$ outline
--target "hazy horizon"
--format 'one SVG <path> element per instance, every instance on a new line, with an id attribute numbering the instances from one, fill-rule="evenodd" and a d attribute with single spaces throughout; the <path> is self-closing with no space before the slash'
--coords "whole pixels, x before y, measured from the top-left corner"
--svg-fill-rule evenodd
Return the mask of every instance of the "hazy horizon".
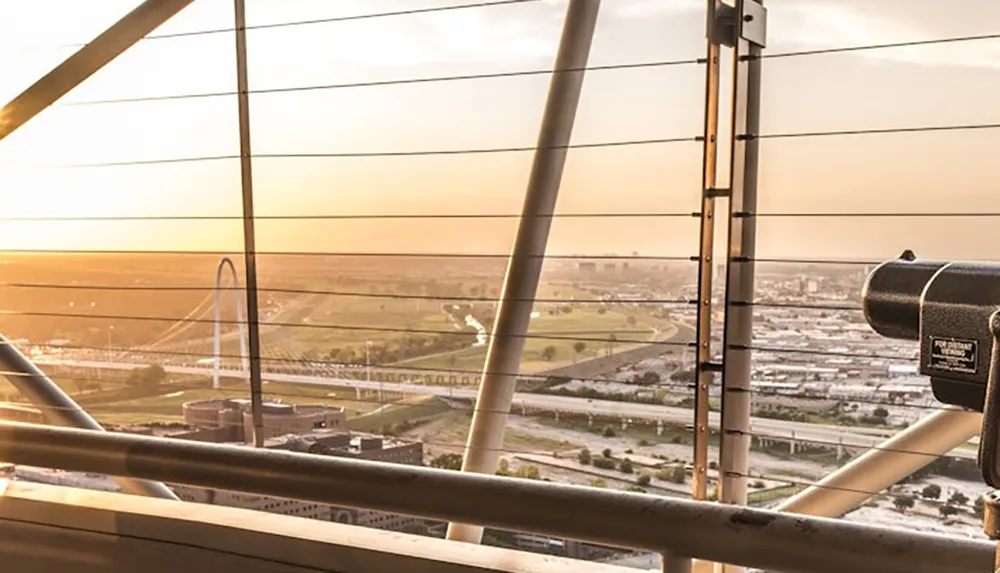
<path id="1" fill-rule="evenodd" d="M 226 96 L 108 105 L 67 105 L 72 102 L 191 93 L 232 92 L 235 84 L 232 33 L 144 41 L 0 145 L 0 185 L 6 217 L 239 216 L 239 162 L 231 159 L 162 165 L 52 169 L 47 166 L 237 154 L 236 97 Z M 780 217 L 781 213 L 997 212 L 1000 202 L 990 197 L 999 171 L 990 146 L 1000 141 L 1000 130 L 778 139 L 762 142 L 759 212 L 758 255 L 764 257 L 880 259 L 912 247 L 921 257 L 993 258 L 989 219 Z M 558 209 L 562 213 L 659 213 L 664 217 L 557 219 L 550 242 L 552 253 L 688 256 L 696 252 L 698 204 L 701 156 L 703 65 L 686 64 L 588 73 L 574 135 L 576 144 L 687 137 L 693 141 L 570 151 Z M 512 5 L 250 31 L 250 87 L 264 89 L 550 68 L 566 0 L 545 0 Z M 252 95 L 253 151 L 258 154 L 343 153 L 529 147 L 534 145 L 549 78 L 543 74 L 521 77 Z M 917 126 L 1000 123 L 991 94 L 1000 93 L 1000 39 L 929 46 L 771 59 L 764 64 L 763 134 Z M 532 153 L 515 152 L 468 155 L 254 160 L 257 215 L 518 214 Z M 1000 6 L 984 0 L 944 7 L 937 2 L 770 1 L 768 54 L 995 32 Z M 510 219 L 342 219 L 258 222 L 259 251 L 508 253 L 516 220 Z M 238 221 L 9 222 L 0 223 L 0 249 L 240 250 L 243 232 Z M 0 47 L 6 63 L 0 82 L 0 99 L 9 100 L 73 51 L 63 45 L 86 41 L 139 2 L 120 0 L 80 3 L 55 0 L 18 5 Z M 702 1 L 604 0 L 591 65 L 696 59 L 704 54 Z M 250 25 L 456 4 L 452 1 L 248 1 Z M 231 27 L 231 1 L 198 0 L 156 34 Z"/>

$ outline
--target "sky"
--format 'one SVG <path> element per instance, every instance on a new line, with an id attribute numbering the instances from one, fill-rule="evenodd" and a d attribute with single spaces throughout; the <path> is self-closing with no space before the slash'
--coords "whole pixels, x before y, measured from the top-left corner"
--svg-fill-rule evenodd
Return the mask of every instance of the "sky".
<path id="1" fill-rule="evenodd" d="M 237 106 L 234 95 L 137 103 L 87 104 L 98 100 L 224 92 L 235 89 L 234 41 L 232 32 L 143 41 L 0 144 L 0 249 L 98 249 L 237 250 L 243 245 L 240 221 L 16 222 L 19 217 L 207 215 L 239 217 L 239 161 L 231 159 L 122 167 L 70 167 L 83 164 L 238 154 Z M 912 247 L 922 257 L 993 258 L 994 218 L 820 217 L 816 213 L 1000 212 L 1000 161 L 996 160 L 1000 129 L 912 134 L 774 138 L 760 144 L 759 257 L 882 259 Z M 701 162 L 704 74 L 702 65 L 681 64 L 588 72 L 572 138 L 575 144 L 687 137 L 693 141 L 575 150 L 569 153 L 558 205 L 559 213 L 653 213 L 663 217 L 556 219 L 549 245 L 552 253 L 686 256 L 696 253 Z M 568 0 L 539 0 L 518 4 L 255 30 L 248 33 L 250 89 L 258 90 L 551 68 Z M 546 74 L 520 77 L 253 94 L 250 101 L 253 150 L 256 154 L 354 153 L 530 147 L 535 143 L 548 85 Z M 942 125 L 1000 123 L 1000 39 L 927 46 L 769 59 L 764 62 L 761 117 L 763 134 Z M 256 158 L 253 165 L 257 215 L 519 214 L 532 159 L 530 152 L 398 157 Z M 1000 3 L 984 0 L 945 3 L 923 0 L 776 0 L 769 2 L 767 54 L 1000 32 Z M 257 222 L 259 251 L 508 253 L 517 220 L 441 220 L 335 219 L 287 222 L 263 219 Z M 0 41 L 0 99 L 6 102 L 134 6 L 138 0 L 0 0 L 6 26 Z M 689 61 L 704 55 L 704 3 L 699 0 L 603 0 L 590 65 Z M 250 26 L 477 2 L 470 0 L 246 0 Z M 155 34 L 231 28 L 232 1 L 197 0 Z M 724 59 L 723 108 L 728 109 L 730 62 Z"/>

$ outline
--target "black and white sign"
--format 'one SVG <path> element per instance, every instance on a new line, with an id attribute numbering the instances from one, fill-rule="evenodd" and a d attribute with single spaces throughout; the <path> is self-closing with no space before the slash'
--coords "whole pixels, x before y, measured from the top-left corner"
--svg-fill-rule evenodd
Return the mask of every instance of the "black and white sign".
<path id="1" fill-rule="evenodd" d="M 974 340 L 932 337 L 930 341 L 931 346 L 928 366 L 935 368 L 952 372 L 971 374 L 976 374 L 977 368 L 978 341 Z"/>

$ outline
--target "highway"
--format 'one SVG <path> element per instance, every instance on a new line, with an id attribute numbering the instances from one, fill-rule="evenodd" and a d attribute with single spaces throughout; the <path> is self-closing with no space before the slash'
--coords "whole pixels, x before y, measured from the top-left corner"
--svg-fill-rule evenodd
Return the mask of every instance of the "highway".
<path id="1" fill-rule="evenodd" d="M 615 417 L 630 421 L 662 422 L 666 424 L 687 425 L 691 423 L 692 412 L 687 409 L 660 405 L 613 401 L 528 393 L 516 393 L 514 397 L 514 413 L 523 408 L 538 410 Z M 831 426 L 754 417 L 751 421 L 751 433 L 756 437 L 786 442 L 791 440 L 836 446 L 840 444 L 849 448 L 866 448 L 876 447 L 894 432 L 885 429 Z M 412 395 L 426 395 L 444 398 L 474 400 L 478 391 L 474 388 L 358 380 L 346 378 L 321 377 L 313 375 L 264 372 L 264 380 L 272 382 L 319 386 L 335 386 Z M 80 368 L 129 370 L 147 367 L 143 364 L 61 359 L 39 359 L 38 364 L 46 364 Z M 163 369 L 170 373 L 211 377 L 211 367 L 166 365 Z M 953 452 L 954 456 L 975 459 L 976 451 L 958 449 Z M 221 375 L 234 378 L 245 377 L 245 373 L 237 370 L 222 370 Z M 719 414 L 713 411 L 710 415 L 710 425 L 719 425 Z"/>

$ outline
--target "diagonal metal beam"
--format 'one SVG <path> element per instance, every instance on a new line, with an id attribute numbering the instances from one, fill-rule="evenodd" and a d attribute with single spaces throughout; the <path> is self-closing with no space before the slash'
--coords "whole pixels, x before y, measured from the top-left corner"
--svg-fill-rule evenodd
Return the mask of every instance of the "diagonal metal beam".
<path id="1" fill-rule="evenodd" d="M 47 108 L 190 4 L 195 0 L 147 0 L 141 4 L 5 105 L 0 112 L 0 142 Z"/>
<path id="2" fill-rule="evenodd" d="M 510 257 L 467 441 L 462 472 L 495 473 L 503 445 L 505 428 L 511 407 L 532 310 L 541 273 L 549 234 L 580 98 L 601 2 L 597 0 L 572 0 L 568 5 L 545 108 L 519 225 Z M 481 543 L 483 527 L 451 522 L 446 539 L 476 543 Z"/>
<path id="3" fill-rule="evenodd" d="M 838 518 L 861 506 L 867 499 L 891 486 L 965 443 L 981 431 L 982 415 L 977 412 L 945 409 L 924 418 L 875 447 L 801 492 L 779 504 L 775 511 L 833 518 Z"/>

